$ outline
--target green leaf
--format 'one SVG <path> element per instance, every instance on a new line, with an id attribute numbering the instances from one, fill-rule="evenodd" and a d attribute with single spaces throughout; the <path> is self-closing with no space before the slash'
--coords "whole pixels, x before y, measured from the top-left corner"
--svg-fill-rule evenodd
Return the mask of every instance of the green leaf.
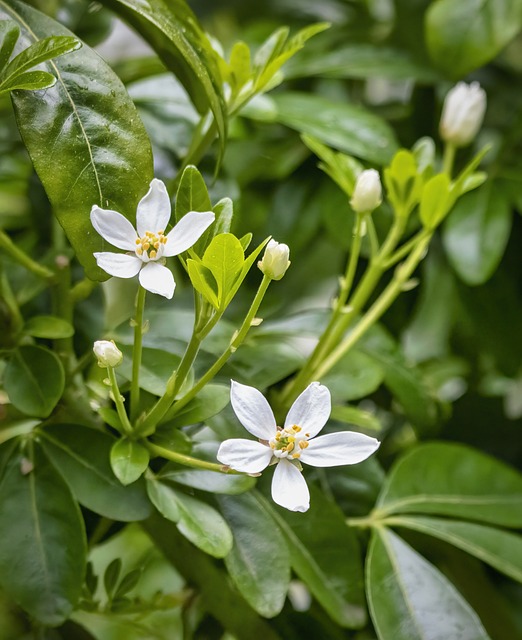
<path id="1" fill-rule="evenodd" d="M 183 171 L 177 192 L 176 199 L 175 212 L 176 222 L 189 212 L 193 211 L 202 212 L 211 211 L 212 207 L 206 184 L 199 170 L 194 165 L 189 165 Z"/>
<path id="2" fill-rule="evenodd" d="M 14 77 L 0 85 L 0 92 L 4 92 L 16 90 L 32 90 L 30 91 L 45 89 L 52 87 L 56 84 L 57 80 L 52 74 L 42 71 L 29 71 Z"/>
<path id="3" fill-rule="evenodd" d="M 171 418 L 168 413 L 165 420 L 169 427 L 180 427 L 200 423 L 217 414 L 228 405 L 230 398 L 230 387 L 227 385 L 209 384 L 200 391 L 197 396 Z"/>
<path id="4" fill-rule="evenodd" d="M 46 348 L 30 345 L 25 345 L 16 349 L 6 367 L 4 374 L 4 387 L 12 404 L 26 415 L 44 418 L 49 416 L 60 399 L 64 389 L 65 379 L 63 367 L 57 356 Z"/>
<path id="5" fill-rule="evenodd" d="M 425 227 L 431 230 L 437 227 L 448 213 L 451 206 L 450 191 L 450 182 L 449 177 L 445 174 L 439 174 L 430 178 L 423 188 L 420 203 L 419 215 L 422 222 Z"/>
<path id="6" fill-rule="evenodd" d="M 343 405 L 332 405 L 331 419 L 359 427 L 364 430 L 372 431 L 378 433 L 382 431 L 382 426 L 377 416 L 373 413 L 356 407 Z"/>
<path id="7" fill-rule="evenodd" d="M 270 100 L 275 110 L 274 119 L 302 133 L 309 134 L 324 143 L 347 153 L 378 164 L 384 164 L 390 161 L 397 148 L 397 144 L 394 133 L 386 122 L 361 106 L 345 103 L 335 102 L 321 96 L 295 92 L 284 92 L 269 97 L 265 96 L 264 100 Z"/>
<path id="8" fill-rule="evenodd" d="M 434 62 L 452 77 L 459 78 L 493 59 L 519 31 L 522 25 L 522 3 L 518 0 L 460 0 L 456 3 L 452 0 L 436 0 L 428 9 L 425 20 L 426 40 L 429 52 Z"/>
<path id="9" fill-rule="evenodd" d="M 121 573 L 122 567 L 122 562 L 121 558 L 116 558 L 111 561 L 105 570 L 103 580 L 106 593 L 109 598 L 111 597 L 115 589 L 119 579 Z"/>
<path id="10" fill-rule="evenodd" d="M 219 304 L 217 288 L 217 283 L 211 271 L 200 262 L 192 259 L 187 259 L 187 268 L 190 279 L 193 286 L 215 309 L 219 309 Z"/>
<path id="11" fill-rule="evenodd" d="M 223 558 L 230 552 L 233 542 L 232 534 L 226 522 L 217 510 L 203 502 L 177 491 L 172 491 L 173 496 L 180 515 L 177 525 L 178 530 L 189 540 L 200 549 L 217 558 Z"/>
<path id="12" fill-rule="evenodd" d="M 384 179 L 387 191 L 387 195 L 389 200 L 393 206 L 397 215 L 408 216 L 419 201 L 421 192 L 422 182 L 422 178 L 418 171 L 417 161 L 413 153 L 404 149 L 400 149 L 394 156 L 390 165 L 384 172 Z"/>
<path id="13" fill-rule="evenodd" d="M 489 564 L 499 571 L 522 583 L 522 535 L 479 524 L 441 518 L 396 516 L 387 520 L 387 525 L 402 527 L 423 533 L 441 539 Z"/>
<path id="14" fill-rule="evenodd" d="M 227 121 L 226 105 L 222 93 L 220 72 L 211 46 L 195 15 L 184 0 L 157 0 L 145 3 L 138 0 L 107 0 L 106 4 L 130 23 L 145 39 L 165 64 L 176 76 L 184 86 L 198 111 L 203 114 L 211 107 L 223 150 L 226 137 Z"/>
<path id="15" fill-rule="evenodd" d="M 139 383 L 141 388 L 148 392 L 157 396 L 161 396 L 165 392 L 167 383 L 172 373 L 178 366 L 180 361 L 180 357 L 162 349 L 156 349 L 145 347 L 142 352 L 142 362 L 141 362 Z M 120 375 L 128 381 L 132 380 L 132 347 L 124 345 L 121 350 L 125 356 L 117 371 L 119 376 Z"/>
<path id="16" fill-rule="evenodd" d="M 450 262 L 461 279 L 468 285 L 481 285 L 490 278 L 500 263 L 510 236 L 512 221 L 512 210 L 508 194 L 503 190 L 502 183 L 496 181 L 487 183 L 475 191 L 464 195 L 456 204 L 444 227 L 443 234 L 443 242 Z"/>
<path id="17" fill-rule="evenodd" d="M 53 316 L 32 316 L 24 325 L 23 332 L 28 335 L 39 338 L 55 339 L 66 338 L 70 337 L 74 335 L 74 327 L 68 322 L 61 318 Z"/>
<path id="18" fill-rule="evenodd" d="M 79 508 L 62 477 L 49 462 L 39 448 L 30 444 L 27 452 L 15 451 L 10 457 L 0 483 L 0 528 L 2 532 L 0 548 L 0 582 L 7 593 L 33 617 L 43 624 L 53 626 L 61 624 L 69 617 L 80 597 L 86 566 L 86 542 L 83 522 Z M 28 470 L 23 467 L 25 457 L 32 469 Z"/>
<path id="19" fill-rule="evenodd" d="M 76 38 L 72 36 L 50 36 L 39 41 L 31 45 L 25 49 L 12 60 L 0 73 L 0 89 L 4 89 L 7 86 L 11 85 L 14 80 L 33 67 L 67 53 L 77 50 L 82 46 L 80 41 Z"/>
<path id="20" fill-rule="evenodd" d="M 477 615 L 456 589 L 442 573 L 391 531 L 383 527 L 373 531 L 367 562 L 367 596 L 371 615 L 379 640 L 398 638 L 402 640 L 447 640 L 452 637 L 461 640 L 490 640 Z"/>
<path id="21" fill-rule="evenodd" d="M 143 445 L 138 442 L 130 440 L 126 438 L 121 438 L 114 443 L 111 449 L 110 457 L 110 461 L 113 472 L 121 483 L 126 486 L 134 482 L 140 478 L 148 467 L 150 457 L 149 452 Z"/>
<path id="22" fill-rule="evenodd" d="M 52 461 L 66 480 L 78 501 L 89 509 L 107 518 L 126 522 L 144 519 L 149 516 L 152 510 L 145 491 L 144 482 L 140 480 L 125 488 L 113 474 L 110 463 L 110 453 L 115 440 L 106 433 L 79 425 L 56 424 L 48 426 L 41 431 L 42 445 Z"/>
<path id="23" fill-rule="evenodd" d="M 0 23 L 0 70 L 2 70 L 6 67 L 13 52 L 20 33 L 20 29 L 16 23 L 10 20 L 2 20 Z"/>
<path id="24" fill-rule="evenodd" d="M 152 503 L 155 507 L 166 519 L 176 523 L 180 520 L 180 512 L 175 499 L 174 490 L 170 487 L 154 478 L 147 478 L 146 481 L 147 493 Z"/>
<path id="25" fill-rule="evenodd" d="M 92 252 L 108 249 L 107 243 L 93 230 L 89 215 L 93 204 L 120 212 L 133 222 L 137 204 L 146 191 L 153 176 L 152 154 L 148 138 L 137 111 L 124 86 L 107 64 L 85 44 L 80 49 L 46 65 L 58 82 L 44 93 L 24 92 L 12 94 L 17 123 L 32 161 L 53 208 L 88 276 L 93 279 L 106 279 L 107 275 L 97 266 Z M 22 45 L 26 46 L 44 41 L 49 36 L 73 36 L 65 27 L 38 11 L 16 0 L 0 0 L 0 18 L 11 18 L 20 25 Z"/>
<path id="26" fill-rule="evenodd" d="M 442 515 L 461 518 L 508 527 L 522 527 L 522 475 L 500 461 L 466 446 L 446 443 L 430 443 L 418 446 L 401 458 L 394 466 L 383 488 L 376 507 L 376 515 L 414 513 Z"/>
<path id="27" fill-rule="evenodd" d="M 234 536 L 234 545 L 225 559 L 225 564 L 234 583 L 250 605 L 260 614 L 269 618 L 279 614 L 284 604 L 290 579 L 290 567 L 289 554 L 285 539 L 269 514 L 264 508 L 264 503 L 253 492 L 242 496 L 222 497 L 218 501 Z"/>
<path id="28" fill-rule="evenodd" d="M 247 475 L 237 475 L 225 474 L 208 470 L 187 469 L 185 466 L 180 469 L 171 469 L 168 464 L 160 473 L 159 476 L 162 480 L 168 480 L 186 486 L 204 491 L 222 494 L 237 495 L 249 490 L 255 485 L 256 479 Z"/>
<path id="29" fill-rule="evenodd" d="M 329 501 L 323 494 L 311 487 L 311 507 L 305 516 L 282 509 L 275 509 L 264 501 L 265 509 L 269 510 L 284 534 L 287 541 L 293 570 L 336 623 L 344 627 L 353 628 L 363 627 L 366 621 L 363 590 L 363 580 L 359 545 L 354 531 L 346 526 L 344 516 L 337 506 Z"/>
<path id="30" fill-rule="evenodd" d="M 213 208 L 216 218 L 214 225 L 212 226 L 213 234 L 216 235 L 230 232 L 233 216 L 233 202 L 230 198 L 226 197 L 220 200 Z"/>
<path id="31" fill-rule="evenodd" d="M 320 381 L 329 388 L 334 402 L 350 401 L 365 397 L 376 391 L 383 381 L 385 376 L 383 367 L 375 361 L 373 357 L 357 350 L 351 350 L 349 354 L 343 356 L 331 370 Z"/>
<path id="32" fill-rule="evenodd" d="M 217 284 L 217 296 L 219 309 L 224 310 L 230 301 L 233 288 L 241 273 L 244 263 L 244 253 L 240 242 L 233 234 L 225 233 L 214 237 L 203 255 L 202 263 L 212 274 Z"/>

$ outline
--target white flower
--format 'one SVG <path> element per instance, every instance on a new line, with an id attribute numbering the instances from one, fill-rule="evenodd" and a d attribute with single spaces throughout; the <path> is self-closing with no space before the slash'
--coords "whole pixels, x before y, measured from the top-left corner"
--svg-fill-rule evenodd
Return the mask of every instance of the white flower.
<path id="1" fill-rule="evenodd" d="M 477 81 L 468 85 L 464 82 L 460 82 L 449 91 L 444 102 L 440 124 L 440 132 L 442 139 L 460 147 L 468 144 L 473 140 L 482 124 L 486 108 L 486 94 Z"/>
<path id="2" fill-rule="evenodd" d="M 316 467 L 326 467 L 359 463 L 369 457 L 381 444 L 375 439 L 359 433 L 346 431 L 316 437 L 328 420 L 331 410 L 331 399 L 329 389 L 317 382 L 312 382 L 295 401 L 288 413 L 283 428 L 277 426 L 272 410 L 263 395 L 255 388 L 232 381 L 231 390 L 231 402 L 233 410 L 242 424 L 250 433 L 258 438 L 259 442 L 246 439 L 227 439 L 220 445 L 217 455 L 219 461 L 235 470 L 247 473 L 259 473 L 272 462 L 277 463 L 272 482 L 272 498 L 277 504 L 290 510 L 304 512 L 309 508 L 309 491 L 301 471 L 300 461 Z"/>
<path id="3" fill-rule="evenodd" d="M 111 275 L 122 278 L 131 278 L 139 274 L 140 285 L 152 293 L 159 294 L 170 299 L 174 295 L 175 283 L 171 271 L 164 265 L 165 258 L 177 255 L 185 251 L 195 243 L 215 219 L 214 212 L 188 212 L 169 233 L 165 235 L 165 229 L 171 217 L 171 204 L 164 182 L 153 178 L 148 192 L 137 205 L 136 221 L 137 231 L 123 215 L 115 211 L 102 209 L 95 204 L 91 211 L 91 222 L 98 233 L 115 247 L 132 253 L 124 253 L 100 252 L 94 253 L 98 266 Z"/>
<path id="4" fill-rule="evenodd" d="M 258 268 L 267 276 L 273 280 L 279 280 L 283 277 L 291 263 L 289 259 L 289 247 L 285 244 L 276 242 L 275 240 L 270 240 L 267 245 L 262 259 L 257 264 Z"/>
<path id="5" fill-rule="evenodd" d="M 354 211 L 358 213 L 365 213 L 370 212 L 377 208 L 382 203 L 382 188 L 379 173 L 374 169 L 369 169 L 361 172 L 357 178 L 352 198 L 350 203 Z"/>
<path id="6" fill-rule="evenodd" d="M 101 340 L 99 341 L 95 341 L 93 347 L 93 351 L 98 360 L 98 365 L 101 367 L 117 367 L 122 361 L 123 355 L 114 342 L 114 341 Z"/>

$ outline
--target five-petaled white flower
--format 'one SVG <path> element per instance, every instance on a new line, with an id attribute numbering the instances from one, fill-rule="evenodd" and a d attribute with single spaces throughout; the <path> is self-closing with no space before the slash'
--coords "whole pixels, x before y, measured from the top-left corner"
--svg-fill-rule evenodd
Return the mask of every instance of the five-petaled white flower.
<path id="1" fill-rule="evenodd" d="M 290 510 L 304 512 L 309 508 L 309 490 L 301 472 L 300 461 L 316 467 L 338 466 L 359 463 L 376 451 L 380 444 L 376 439 L 357 432 L 344 431 L 316 437 L 328 420 L 331 410 L 331 398 L 329 390 L 318 382 L 312 382 L 295 401 L 288 413 L 283 428 L 277 426 L 273 413 L 266 399 L 257 389 L 231 381 L 231 402 L 233 410 L 242 424 L 250 433 L 258 438 L 260 442 L 244 439 L 227 439 L 220 445 L 217 455 L 219 461 L 233 469 L 247 473 L 259 473 L 272 462 L 277 463 L 272 482 L 272 498 L 277 504 Z"/>
<path id="2" fill-rule="evenodd" d="M 94 253 L 98 266 L 111 275 L 122 278 L 131 278 L 139 274 L 139 283 L 146 289 L 170 299 L 174 295 L 175 283 L 171 271 L 164 265 L 166 257 L 175 256 L 185 251 L 195 243 L 215 219 L 214 212 L 188 212 L 169 233 L 164 234 L 171 215 L 171 204 L 165 185 L 161 180 L 153 179 L 148 192 L 138 203 L 136 217 L 137 231 L 122 214 L 112 210 L 104 210 L 94 204 L 90 213 L 92 225 L 102 237 L 116 247 L 133 253 L 124 253 L 100 252 Z"/>

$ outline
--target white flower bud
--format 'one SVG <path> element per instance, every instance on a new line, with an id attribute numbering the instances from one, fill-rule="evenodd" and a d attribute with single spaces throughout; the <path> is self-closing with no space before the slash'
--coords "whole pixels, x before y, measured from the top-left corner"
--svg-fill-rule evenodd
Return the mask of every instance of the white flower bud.
<path id="1" fill-rule="evenodd" d="M 289 247 L 285 244 L 276 242 L 275 240 L 270 240 L 266 247 L 262 260 L 258 261 L 258 266 L 261 271 L 272 280 L 280 280 L 284 275 L 291 263 L 289 259 Z"/>
<path id="2" fill-rule="evenodd" d="M 354 211 L 358 213 L 363 213 L 370 212 L 377 208 L 382 203 L 382 188 L 379 173 L 374 169 L 369 169 L 361 172 L 357 178 L 352 198 L 350 203 Z"/>
<path id="3" fill-rule="evenodd" d="M 117 347 L 113 341 L 101 340 L 99 341 L 95 341 L 93 347 L 93 351 L 98 360 L 98 365 L 103 368 L 108 367 L 115 367 L 119 365 L 123 358 L 123 354 Z"/>
<path id="4" fill-rule="evenodd" d="M 440 134 L 443 140 L 459 147 L 469 144 L 475 137 L 482 124 L 486 108 L 486 94 L 477 81 L 470 84 L 460 82 L 449 91 L 444 102 L 440 123 Z"/>

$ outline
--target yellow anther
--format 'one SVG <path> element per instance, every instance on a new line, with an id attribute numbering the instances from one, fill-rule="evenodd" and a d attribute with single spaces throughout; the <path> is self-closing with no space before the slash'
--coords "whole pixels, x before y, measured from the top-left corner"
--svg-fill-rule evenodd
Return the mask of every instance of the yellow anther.
<path id="1" fill-rule="evenodd" d="M 299 447 L 302 449 L 304 449 L 308 447 L 309 446 L 309 442 L 304 440 L 301 440 L 299 443 Z"/>
<path id="2" fill-rule="evenodd" d="M 141 239 L 139 238 L 138 238 L 135 240 L 135 244 L 138 245 L 142 244 L 141 243 Z"/>
<path id="3" fill-rule="evenodd" d="M 287 440 L 289 441 L 287 442 L 295 442 L 295 437 L 293 436 L 288 436 Z"/>
<path id="4" fill-rule="evenodd" d="M 292 428 L 293 431 L 297 433 L 301 431 L 301 427 L 300 427 L 297 425 L 293 425 Z"/>
<path id="5" fill-rule="evenodd" d="M 141 256 L 143 253 L 143 252 L 142 248 L 137 248 L 136 251 L 137 255 Z"/>
<path id="6" fill-rule="evenodd" d="M 155 259 L 157 255 L 157 252 L 155 250 L 151 250 L 149 255 L 150 259 Z"/>
<path id="7" fill-rule="evenodd" d="M 160 241 L 164 244 L 168 243 L 167 242 L 167 238 L 166 236 L 162 236 L 160 239 Z"/>
<path id="8" fill-rule="evenodd" d="M 159 248 L 160 242 L 157 240 L 156 240 L 153 245 L 156 250 Z"/>
<path id="9" fill-rule="evenodd" d="M 300 457 L 300 452 L 295 452 L 297 453 L 292 454 L 292 458 L 295 459 L 301 458 Z"/>

